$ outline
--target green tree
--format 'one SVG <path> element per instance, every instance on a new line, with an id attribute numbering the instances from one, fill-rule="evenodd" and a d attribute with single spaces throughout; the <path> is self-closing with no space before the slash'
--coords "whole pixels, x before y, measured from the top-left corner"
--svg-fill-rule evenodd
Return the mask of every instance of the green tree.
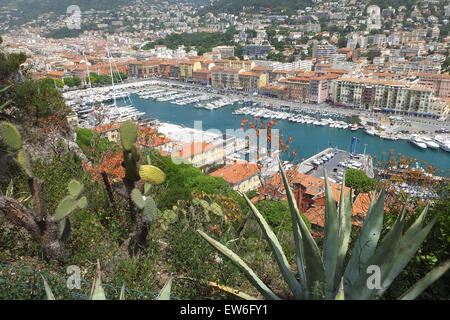
<path id="1" fill-rule="evenodd" d="M 345 185 L 348 187 L 352 188 L 358 192 L 362 193 L 366 193 L 370 191 L 375 190 L 374 189 L 376 185 L 376 180 L 372 178 L 369 178 L 363 171 L 351 168 L 346 171 L 345 178 Z"/>
<path id="2" fill-rule="evenodd" d="M 60 92 L 52 85 L 43 81 L 38 81 L 28 80 L 23 83 L 14 87 L 14 93 L 15 97 L 14 102 L 18 110 L 15 114 L 18 118 L 24 119 L 48 117 L 49 116 L 58 114 L 63 115 L 69 110 L 65 104 L 65 101 Z"/>

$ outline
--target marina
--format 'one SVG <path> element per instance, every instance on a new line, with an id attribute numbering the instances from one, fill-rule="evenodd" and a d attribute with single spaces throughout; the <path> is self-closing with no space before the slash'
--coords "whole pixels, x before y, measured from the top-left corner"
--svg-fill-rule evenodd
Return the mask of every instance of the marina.
<path id="1" fill-rule="evenodd" d="M 421 164 L 423 160 L 445 172 L 450 169 L 450 154 L 446 148 L 448 141 L 448 134 L 436 135 L 436 139 L 440 139 L 442 148 L 436 149 L 422 149 L 405 140 L 396 140 L 381 139 L 377 136 L 368 135 L 362 130 L 353 131 L 350 126 L 347 130 L 324 125 L 313 125 L 314 120 L 310 119 L 304 123 L 291 122 L 287 116 L 286 119 L 278 119 L 278 129 L 283 128 L 285 138 L 292 135 L 293 141 L 289 150 L 296 150 L 300 162 L 302 158 L 306 159 L 329 147 L 336 147 L 343 150 L 349 150 L 352 137 L 356 137 L 358 141 L 355 148 L 358 153 L 376 156 L 378 160 L 388 160 L 390 151 L 394 150 L 396 154 L 400 153 L 418 159 Z M 193 128 L 195 121 L 202 121 L 202 130 L 216 129 L 226 133 L 227 129 L 239 130 L 242 119 L 248 118 L 248 115 L 240 114 L 243 105 L 237 104 L 224 107 L 213 111 L 197 108 L 193 104 L 180 106 L 169 102 L 160 102 L 140 98 L 136 95 L 130 95 L 139 111 L 146 112 L 146 116 L 157 119 L 162 122 L 167 122 Z M 281 157 L 284 160 L 289 160 L 289 155 L 283 153 Z"/>
<path id="2" fill-rule="evenodd" d="M 114 90 L 110 87 L 102 87 L 68 92 L 64 93 L 67 101 L 79 115 L 80 126 L 92 127 L 93 123 L 88 120 L 96 110 L 112 121 L 124 121 L 130 119 L 154 118 L 162 122 L 167 122 L 190 127 L 194 127 L 194 121 L 202 121 L 203 130 L 215 128 L 221 130 L 225 133 L 226 129 L 238 129 L 240 123 L 243 119 L 256 117 L 278 121 L 278 129 L 284 128 L 284 135 L 293 137 L 293 144 L 290 150 L 295 150 L 303 158 L 308 158 L 322 149 L 330 147 L 348 148 L 352 135 L 360 140 L 357 152 L 377 156 L 378 160 L 387 159 L 383 152 L 389 153 L 391 150 L 426 162 L 444 171 L 449 170 L 450 137 L 448 133 L 431 135 L 402 133 L 371 126 L 363 122 L 358 124 L 350 122 L 350 118 L 337 113 L 270 105 L 235 97 L 211 93 L 206 90 L 201 91 L 191 90 L 181 85 L 174 85 L 158 80 L 148 80 L 132 83 L 122 83 L 115 85 Z M 106 104 L 115 100 L 117 104 Z M 96 105 L 101 105 L 100 111 Z"/>

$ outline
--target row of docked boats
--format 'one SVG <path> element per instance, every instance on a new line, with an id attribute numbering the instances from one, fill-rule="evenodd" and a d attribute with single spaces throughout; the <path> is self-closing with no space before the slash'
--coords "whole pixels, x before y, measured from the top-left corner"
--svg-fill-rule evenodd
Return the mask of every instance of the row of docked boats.
<path id="1" fill-rule="evenodd" d="M 182 105 L 193 104 L 197 108 L 203 108 L 209 110 L 213 110 L 221 108 L 228 105 L 231 105 L 237 101 L 226 97 L 219 98 L 210 96 L 205 94 L 188 92 L 184 91 L 176 90 L 172 90 L 157 88 L 146 90 L 138 93 L 139 97 L 143 99 L 150 99 L 161 102 L 169 102 L 173 104 Z"/>
<path id="2" fill-rule="evenodd" d="M 256 117 L 283 120 L 287 120 L 291 122 L 295 122 L 305 124 L 310 124 L 318 126 L 328 126 L 332 128 L 357 130 L 359 126 L 349 124 L 344 121 L 336 120 L 329 118 L 325 118 L 321 119 L 312 117 L 307 115 L 293 114 L 289 112 L 283 111 L 279 111 L 271 110 L 266 108 L 248 107 L 243 107 L 234 111 L 233 114 L 238 115 L 250 115 Z"/>
<path id="3" fill-rule="evenodd" d="M 419 135 L 412 135 L 409 141 L 419 148 L 424 149 L 430 148 L 433 149 L 441 149 L 445 151 L 450 152 L 450 138 L 440 135 L 436 136 L 433 138 L 425 136 Z"/>

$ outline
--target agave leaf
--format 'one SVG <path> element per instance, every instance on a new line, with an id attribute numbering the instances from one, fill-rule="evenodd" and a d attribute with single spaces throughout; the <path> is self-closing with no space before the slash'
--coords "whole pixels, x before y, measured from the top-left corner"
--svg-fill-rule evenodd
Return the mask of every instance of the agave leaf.
<path id="1" fill-rule="evenodd" d="M 7 85 L 9 86 L 6 86 L 0 89 L 0 93 L 4 92 L 10 88 L 11 86 L 12 85 Z"/>
<path id="2" fill-rule="evenodd" d="M 292 218 L 293 226 L 297 225 L 298 229 L 293 227 L 294 238 L 296 247 L 296 260 L 299 272 L 300 280 L 304 287 L 308 288 L 305 292 L 305 297 L 307 297 L 314 287 L 317 281 L 321 282 L 324 281 L 324 268 L 319 249 L 305 223 L 301 217 L 296 203 L 294 195 L 291 189 L 284 169 L 279 159 L 279 166 L 287 196 Z"/>
<path id="3" fill-rule="evenodd" d="M 0 110 L 2 110 L 8 106 L 12 101 L 12 99 L 9 100 L 5 103 L 0 106 Z"/>
<path id="4" fill-rule="evenodd" d="M 280 298 L 272 292 L 272 290 L 265 285 L 261 280 L 247 264 L 237 255 L 225 246 L 210 237 L 201 230 L 196 231 L 217 250 L 231 260 L 244 274 L 247 278 L 258 291 L 267 299 L 281 300 Z"/>
<path id="5" fill-rule="evenodd" d="M 345 300 L 344 288 L 343 283 L 343 277 L 342 277 L 340 282 L 337 295 L 336 294 L 335 300 Z"/>
<path id="6" fill-rule="evenodd" d="M 426 213 L 428 212 L 429 206 L 427 205 L 423 210 L 419 216 L 413 223 L 406 231 L 404 235 L 404 237 L 409 237 L 412 235 L 416 234 L 419 229 L 421 229 L 425 218 Z"/>
<path id="7" fill-rule="evenodd" d="M 339 237 L 338 215 L 335 202 L 326 172 L 325 173 L 325 187 L 326 199 L 325 222 L 323 254 L 323 261 L 325 273 L 325 299 L 333 299 L 335 296 L 335 277 L 336 265 L 338 257 L 340 240 Z M 345 193 L 345 190 L 341 190 L 341 195 Z"/>
<path id="8" fill-rule="evenodd" d="M 170 295 L 172 283 L 172 277 L 170 277 L 167 281 L 165 285 L 160 292 L 156 299 L 157 300 L 170 300 Z"/>
<path id="9" fill-rule="evenodd" d="M 383 264 L 380 266 L 381 270 L 382 282 L 380 290 L 371 290 L 372 293 L 369 298 L 382 295 L 392 282 L 412 258 L 438 219 L 440 214 L 436 214 L 428 225 L 416 232 L 415 234 L 407 236 L 408 230 L 398 243 L 397 250 L 393 250 L 390 260 L 387 257 Z"/>
<path id="10" fill-rule="evenodd" d="M 123 283 L 120 294 L 119 300 L 125 300 L 125 283 Z"/>
<path id="11" fill-rule="evenodd" d="M 399 300 L 414 300 L 418 296 L 429 286 L 437 280 L 444 274 L 447 272 L 450 267 L 450 260 L 448 260 L 441 265 L 435 268 L 425 275 L 425 277 L 415 283 L 412 287 L 399 297 Z"/>
<path id="12" fill-rule="evenodd" d="M 308 298 L 308 286 L 307 279 L 305 271 L 304 254 L 303 239 L 297 219 L 297 215 L 299 215 L 299 211 L 291 189 L 288 182 L 284 169 L 279 160 L 279 166 L 286 192 L 290 209 L 292 222 L 294 239 L 296 252 L 296 259 L 297 267 L 299 275 L 299 282 L 302 287 L 304 298 Z"/>
<path id="13" fill-rule="evenodd" d="M 8 197 L 12 197 L 13 195 L 13 183 L 12 179 L 11 179 L 9 184 L 6 190 L 5 196 Z"/>
<path id="14" fill-rule="evenodd" d="M 264 218 L 258 210 L 245 194 L 243 194 L 244 197 L 251 210 L 257 219 L 259 224 L 271 247 L 276 259 L 283 277 L 291 290 L 298 299 L 301 299 L 303 295 L 302 287 L 295 277 L 290 267 L 286 257 L 280 244 L 276 236 Z"/>
<path id="15" fill-rule="evenodd" d="M 45 278 L 41 275 L 42 278 L 44 282 L 45 292 L 46 292 L 47 300 L 55 300 L 54 294 L 53 293 Z"/>
<path id="16" fill-rule="evenodd" d="M 374 193 L 368 212 L 365 219 L 359 236 L 354 245 L 351 256 L 344 273 L 344 282 L 346 292 L 350 289 L 353 284 L 359 279 L 361 275 L 365 275 L 367 265 L 367 261 L 371 258 L 375 250 L 380 234 L 382 226 L 384 210 L 384 205 L 385 191 L 382 189 L 377 201 L 373 204 L 376 197 L 376 193 Z"/>
<path id="17" fill-rule="evenodd" d="M 227 286 L 220 285 L 214 282 L 209 282 L 209 284 L 211 287 L 215 287 L 223 291 L 234 295 L 244 300 L 260 300 L 256 298 L 238 290 Z"/>
<path id="18" fill-rule="evenodd" d="M 352 207 L 352 189 L 349 192 L 346 198 L 345 195 L 345 173 L 342 182 L 338 216 L 339 222 L 339 239 L 340 243 L 339 250 L 337 258 L 336 266 L 335 279 L 335 287 L 343 283 L 342 277 L 344 272 L 344 263 L 345 257 L 347 253 L 349 244 L 351 231 Z"/>
<path id="19" fill-rule="evenodd" d="M 93 292 L 91 296 L 91 300 L 106 300 L 105 292 L 101 283 L 101 275 L 100 264 L 98 260 L 97 261 L 97 276 L 93 284 Z"/>

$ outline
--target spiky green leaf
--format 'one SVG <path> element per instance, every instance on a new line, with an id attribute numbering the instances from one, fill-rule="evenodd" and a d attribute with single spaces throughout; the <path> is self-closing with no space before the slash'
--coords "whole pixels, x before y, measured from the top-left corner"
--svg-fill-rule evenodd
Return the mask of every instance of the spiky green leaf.
<path id="1" fill-rule="evenodd" d="M 353 247 L 351 256 L 344 273 L 344 283 L 346 294 L 354 283 L 362 276 L 366 276 L 367 261 L 373 256 L 380 234 L 382 226 L 384 210 L 384 204 L 385 192 L 383 189 L 375 202 L 376 194 L 374 193 L 370 206 L 362 227 L 360 234 Z"/>
<path id="2" fill-rule="evenodd" d="M 55 300 L 54 294 L 53 293 L 45 278 L 41 275 L 42 278 L 44 282 L 44 286 L 46 294 L 47 300 Z"/>
<path id="3" fill-rule="evenodd" d="M 264 218 L 259 211 L 254 205 L 248 198 L 245 194 L 243 194 L 244 198 L 255 216 L 265 236 L 269 243 L 274 254 L 282 275 L 291 290 L 298 299 L 301 299 L 304 293 L 300 284 L 295 277 L 290 267 L 286 257 L 280 244 L 276 236 Z"/>
<path id="4" fill-rule="evenodd" d="M 280 298 L 272 292 L 272 290 L 266 286 L 250 267 L 237 255 L 235 253 L 219 242 L 213 239 L 206 234 L 200 230 L 196 231 L 211 245 L 217 250 L 228 258 L 243 272 L 246 277 L 252 284 L 265 298 L 270 299 L 279 300 Z"/>
<path id="5" fill-rule="evenodd" d="M 157 300 L 170 300 L 170 296 L 172 283 L 173 278 L 171 276 L 167 281 L 165 285 L 159 293 L 159 294 L 156 299 Z"/>
<path id="6" fill-rule="evenodd" d="M 294 238 L 296 249 L 296 261 L 299 272 L 300 282 L 304 290 L 304 296 L 314 298 L 310 295 L 313 291 L 316 282 L 324 282 L 324 268 L 319 249 L 311 234 L 301 216 L 296 203 L 295 198 L 286 175 L 286 173 L 280 161 L 278 159 L 279 166 L 287 196 L 290 209 L 293 228 Z M 297 228 L 293 227 L 297 224 Z"/>
<path id="7" fill-rule="evenodd" d="M 325 273 L 325 299 L 333 299 L 335 296 L 335 280 L 336 264 L 338 260 L 338 255 L 340 246 L 338 214 L 337 212 L 336 205 L 326 172 L 325 173 L 325 189 L 326 199 L 325 222 L 323 253 L 323 261 Z M 341 195 L 345 193 L 345 189 L 341 191 Z"/>
<path id="8" fill-rule="evenodd" d="M 8 197 L 12 197 L 13 195 L 13 180 L 11 179 L 9 184 L 6 190 L 5 196 Z"/>
<path id="9" fill-rule="evenodd" d="M 104 289 L 101 282 L 101 273 L 100 264 L 98 260 L 97 261 L 97 275 L 94 281 L 93 285 L 93 289 L 91 297 L 91 300 L 107 300 L 105 294 Z"/>
<path id="10" fill-rule="evenodd" d="M 400 295 L 399 300 L 414 300 L 418 296 L 432 284 L 448 271 L 450 267 L 450 260 L 448 260 L 441 265 L 433 269 L 425 275 L 425 277 L 420 280 L 416 283 L 408 290 L 401 296 Z"/>
<path id="11" fill-rule="evenodd" d="M 120 294 L 119 299 L 120 300 L 125 300 L 125 284 L 123 283 Z"/>

